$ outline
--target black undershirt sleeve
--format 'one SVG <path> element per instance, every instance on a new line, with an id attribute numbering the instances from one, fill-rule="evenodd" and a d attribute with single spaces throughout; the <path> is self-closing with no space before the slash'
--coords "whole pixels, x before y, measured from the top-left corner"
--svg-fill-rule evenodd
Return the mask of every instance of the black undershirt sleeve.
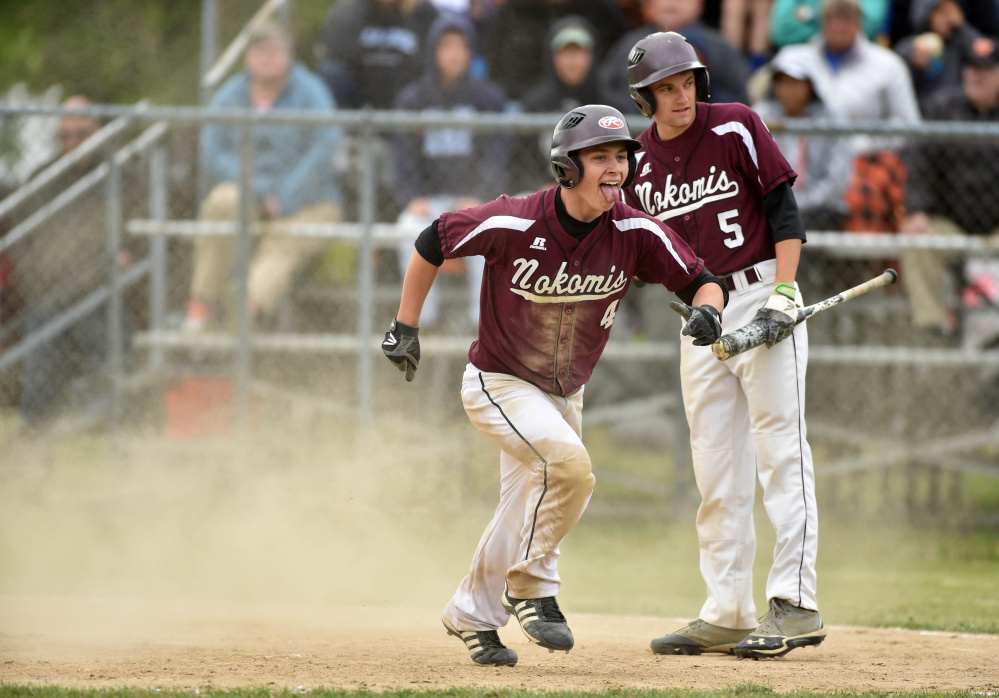
<path id="1" fill-rule="evenodd" d="M 427 261 L 435 266 L 440 267 L 444 261 L 444 257 L 439 235 L 438 230 L 439 219 L 435 219 L 431 224 L 420 233 L 415 243 L 415 247 L 418 253 Z"/>
<path id="2" fill-rule="evenodd" d="M 772 234 L 774 243 L 790 239 L 797 239 L 806 240 L 806 236 L 803 221 L 789 182 L 784 182 L 764 197 L 764 209 Z"/>
<path id="3" fill-rule="evenodd" d="M 686 287 L 676 292 L 676 296 L 681 300 L 688 305 L 692 305 L 694 297 L 699 289 L 704 285 L 708 283 L 716 283 L 722 289 L 723 295 L 723 307 L 716 309 L 720 311 L 727 305 L 729 298 L 729 291 L 723 282 L 704 267 L 696 278 Z"/>

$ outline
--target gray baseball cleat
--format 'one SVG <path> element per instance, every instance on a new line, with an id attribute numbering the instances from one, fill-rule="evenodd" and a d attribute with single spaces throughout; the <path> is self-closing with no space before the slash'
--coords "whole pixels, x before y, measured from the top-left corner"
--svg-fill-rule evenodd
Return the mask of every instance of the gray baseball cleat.
<path id="1" fill-rule="evenodd" d="M 703 653 L 717 653 L 732 654 L 732 648 L 750 633 L 753 629 L 731 629 L 713 625 L 698 619 L 675 632 L 652 640 L 650 645 L 653 653 L 673 655 L 699 655 Z"/>
<path id="2" fill-rule="evenodd" d="M 518 599 L 510 597 L 505 590 L 502 597 L 502 603 L 507 613 L 516 617 L 528 640 L 553 652 L 557 650 L 568 652 L 574 647 L 574 638 L 565 618 L 560 610 L 555 597 L 548 597 L 533 599 Z"/>
<path id="3" fill-rule="evenodd" d="M 783 656 L 795 648 L 807 646 L 817 646 L 825 639 L 826 633 L 818 611 L 796 607 L 785 599 L 770 599 L 770 608 L 758 627 L 748 636 L 733 648 L 733 652 L 737 657 L 758 659 Z"/>
<path id="4" fill-rule="evenodd" d="M 519 657 L 515 651 L 506 647 L 499 639 L 497 631 L 459 631 L 452 626 L 445 617 L 441 619 L 449 635 L 455 636 L 463 641 L 470 654 L 472 661 L 479 665 L 490 666 L 515 666 Z"/>

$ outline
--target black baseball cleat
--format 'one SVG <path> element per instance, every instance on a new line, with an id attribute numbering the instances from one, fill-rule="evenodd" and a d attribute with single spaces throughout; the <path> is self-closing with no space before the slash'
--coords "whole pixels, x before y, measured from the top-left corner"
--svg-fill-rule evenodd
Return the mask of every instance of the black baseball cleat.
<path id="1" fill-rule="evenodd" d="M 528 640 L 553 652 L 557 650 L 567 652 L 574 647 L 574 638 L 565 618 L 560 610 L 555 597 L 548 597 L 533 599 L 518 599 L 510 597 L 505 590 L 502 597 L 502 603 L 507 613 L 516 617 Z"/>
<path id="2" fill-rule="evenodd" d="M 472 661 L 482 666 L 515 666 L 518 660 L 518 656 L 516 652 L 502 644 L 496 631 L 460 631 L 456 629 L 448 622 L 446 618 L 442 618 L 443 624 L 449 634 L 457 637 L 463 641 L 470 654 Z"/>
<path id="3" fill-rule="evenodd" d="M 699 655 L 703 653 L 715 653 L 732 654 L 732 648 L 752 632 L 752 629 L 731 629 L 713 625 L 698 619 L 674 632 L 652 640 L 650 646 L 653 653 L 671 655 Z"/>
<path id="4" fill-rule="evenodd" d="M 793 605 L 786 599 L 770 599 L 770 608 L 758 627 L 743 640 L 733 647 L 732 651 L 737 657 L 759 659 L 781 657 L 797 647 L 817 646 L 826 638 L 826 632 L 818 611 L 800 608 Z"/>

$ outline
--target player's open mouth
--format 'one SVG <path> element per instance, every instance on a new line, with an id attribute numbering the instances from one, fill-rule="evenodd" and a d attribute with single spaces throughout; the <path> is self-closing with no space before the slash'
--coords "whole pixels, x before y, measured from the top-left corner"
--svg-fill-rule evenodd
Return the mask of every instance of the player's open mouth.
<path id="1" fill-rule="evenodd" d="M 604 182 L 600 184 L 600 189 L 608 203 L 614 202 L 619 200 L 620 196 L 619 192 L 621 183 L 620 181 L 613 181 L 611 182 Z"/>

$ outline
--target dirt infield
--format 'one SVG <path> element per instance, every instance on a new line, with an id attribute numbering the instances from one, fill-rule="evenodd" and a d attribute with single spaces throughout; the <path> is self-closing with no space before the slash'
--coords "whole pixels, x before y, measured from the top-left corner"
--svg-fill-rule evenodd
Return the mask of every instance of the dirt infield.
<path id="1" fill-rule="evenodd" d="M 570 614 L 578 646 L 569 654 L 554 654 L 529 645 L 513 625 L 501 631 L 501 637 L 521 655 L 515 668 L 481 668 L 473 665 L 456 639 L 448 637 L 439 623 L 439 610 L 410 608 L 248 605 L 229 603 L 0 596 L 0 680 L 7 683 L 96 687 L 119 686 L 194 688 L 209 685 L 220 688 L 260 685 L 311 689 L 321 687 L 384 689 L 399 687 L 418 689 L 463 686 L 521 688 L 539 690 L 597 690 L 619 687 L 683 687 L 713 689 L 747 683 L 768 686 L 776 690 L 973 690 L 993 693 L 999 688 L 999 636 L 845 627 L 832 627 L 822 647 L 797 650 L 782 659 L 756 662 L 717 655 L 694 657 L 658 657 L 649 653 L 648 639 L 680 625 L 681 621 L 655 618 Z"/>

